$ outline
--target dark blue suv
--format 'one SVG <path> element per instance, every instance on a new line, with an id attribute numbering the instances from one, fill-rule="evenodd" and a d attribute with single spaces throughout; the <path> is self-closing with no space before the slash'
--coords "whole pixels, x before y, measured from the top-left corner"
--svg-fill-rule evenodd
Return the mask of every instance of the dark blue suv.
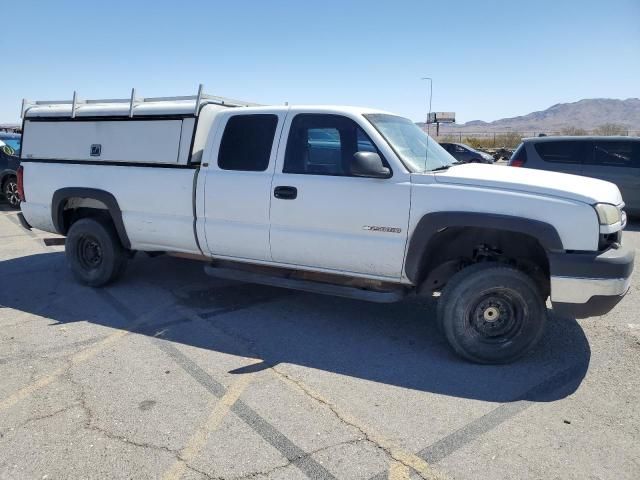
<path id="1" fill-rule="evenodd" d="M 487 153 L 479 151 L 465 144 L 457 143 L 441 142 L 440 145 L 458 161 L 464 163 L 494 163 L 494 157 Z"/>
<path id="2" fill-rule="evenodd" d="M 0 132 L 0 191 L 11 207 L 18 208 L 20 203 L 17 186 L 17 170 L 20 163 L 21 135 L 13 133 Z"/>

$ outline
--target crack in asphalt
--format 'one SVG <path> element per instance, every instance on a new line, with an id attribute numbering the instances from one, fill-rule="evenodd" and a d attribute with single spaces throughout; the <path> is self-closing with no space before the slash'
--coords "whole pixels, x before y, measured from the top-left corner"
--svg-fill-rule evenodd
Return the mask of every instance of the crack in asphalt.
<path id="1" fill-rule="evenodd" d="M 252 472 L 241 476 L 223 477 L 213 477 L 217 480 L 246 480 L 255 478 L 261 476 L 267 476 L 267 477 L 277 471 L 285 469 L 291 466 L 295 466 L 295 462 L 301 460 L 306 457 L 310 457 L 327 450 L 347 445 L 351 445 L 364 442 L 367 439 L 359 438 L 340 442 L 333 444 L 321 447 L 317 449 L 307 452 L 302 456 L 294 460 L 289 460 L 285 463 L 277 465 L 266 470 Z"/>
<path id="2" fill-rule="evenodd" d="M 277 376 L 294 385 L 307 396 L 328 408 L 340 422 L 349 427 L 353 428 L 362 435 L 365 440 L 381 451 L 390 459 L 400 463 L 414 471 L 422 478 L 426 480 L 442 479 L 447 478 L 440 473 L 434 471 L 424 460 L 417 458 L 413 461 L 408 461 L 406 454 L 400 453 L 393 447 L 387 444 L 375 435 L 366 431 L 354 421 L 349 419 L 339 411 L 337 406 L 311 391 L 305 384 L 278 370 L 276 365 L 267 364 L 269 369 L 273 371 Z M 211 316 L 203 317 L 203 315 L 185 307 L 181 308 L 188 315 L 195 315 L 215 329 L 243 344 L 246 350 L 247 356 L 258 358 L 263 358 L 256 346 L 256 340 L 248 338 L 217 323 L 213 322 Z M 416 469 L 416 461 L 421 463 Z"/>
<path id="3" fill-rule="evenodd" d="M 307 457 L 311 457 L 324 451 L 343 446 L 360 443 L 366 441 L 365 439 L 354 439 L 325 446 L 309 452 L 298 458 L 291 460 L 287 459 L 287 462 L 279 464 L 267 469 L 255 471 L 238 476 L 225 476 L 213 475 L 208 472 L 199 469 L 180 459 L 184 464 L 186 468 L 211 480 L 248 480 L 263 476 L 267 477 L 278 471 L 291 467 L 296 467 L 295 462 Z"/>
<path id="4" fill-rule="evenodd" d="M 149 442 L 139 442 L 113 432 L 95 424 L 95 415 L 88 403 L 85 387 L 81 382 L 73 378 L 72 368 L 73 364 L 68 361 L 68 366 L 60 377 L 66 379 L 76 390 L 77 396 L 73 402 L 66 406 L 51 413 L 30 418 L 21 424 L 11 427 L 15 429 L 22 428 L 31 423 L 53 417 L 78 407 L 83 411 L 85 418 L 82 423 L 82 428 L 100 433 L 105 437 L 134 447 L 157 450 L 171 454 L 175 459 L 183 463 L 186 468 L 211 480 L 243 480 L 257 477 L 262 475 L 266 476 L 278 470 L 291 466 L 295 466 L 296 462 L 328 449 L 357 442 L 362 440 L 351 440 L 323 447 L 305 454 L 293 459 L 287 459 L 286 463 L 277 465 L 267 470 L 253 472 L 239 476 L 215 476 L 203 470 L 198 469 L 182 457 L 182 449 L 172 449 L 164 445 L 159 445 Z"/>
<path id="5" fill-rule="evenodd" d="M 8 357 L 0 358 L 0 365 L 6 364 L 12 362 L 21 360 L 30 359 L 37 357 L 48 359 L 47 354 L 55 354 L 59 352 L 73 348 L 91 345 L 100 341 L 107 337 L 105 334 L 87 339 L 74 342 L 67 344 L 28 353 L 28 354 L 19 355 Z M 73 351 L 63 356 L 70 356 L 78 352 L 77 351 Z"/>
<path id="6" fill-rule="evenodd" d="M 231 411 L 307 476 L 311 479 L 336 479 L 332 474 L 263 418 L 254 410 L 241 400 L 237 400 L 231 407 Z M 226 390 L 224 386 L 218 382 L 205 371 L 196 363 L 178 349 L 172 343 L 165 340 L 160 335 L 150 339 L 154 344 L 195 380 L 216 397 L 220 398 Z M 99 295 L 124 318 L 131 322 L 136 318 L 136 314 L 109 292 L 102 290 Z M 201 316 L 185 308 L 188 318 L 203 320 Z M 241 308 L 249 308 L 255 304 L 246 302 Z M 179 459 L 179 451 L 170 451 Z"/>
<path id="7" fill-rule="evenodd" d="M 95 416 L 87 401 L 87 396 L 84 385 L 80 382 L 75 380 L 71 371 L 73 364 L 68 361 L 68 366 L 63 375 L 76 389 L 78 393 L 76 401 L 83 411 L 85 415 L 85 419 L 83 423 L 83 427 L 88 430 L 95 431 L 110 439 L 129 445 L 141 448 L 147 448 L 166 452 L 177 458 L 180 451 L 175 450 L 163 445 L 157 445 L 150 442 L 137 442 L 126 437 L 112 432 L 95 424 Z"/>
<path id="8" fill-rule="evenodd" d="M 198 469 L 192 466 L 187 462 L 182 461 L 187 469 L 191 471 L 201 475 L 208 479 L 213 480 L 224 480 L 220 477 L 215 477 L 204 471 Z"/>
<path id="9" fill-rule="evenodd" d="M 343 446 L 366 442 L 368 441 L 362 438 L 358 438 L 329 445 L 307 452 L 303 455 L 294 459 L 289 459 L 284 463 L 279 464 L 265 470 L 261 470 L 248 473 L 238 476 L 216 476 L 195 467 L 178 455 L 177 459 L 184 463 L 186 468 L 204 476 L 209 479 L 214 480 L 247 480 L 262 476 L 269 476 L 277 471 L 285 469 L 292 466 L 296 467 L 296 462 L 308 457 L 315 455 L 324 451 Z"/>
<path id="10" fill-rule="evenodd" d="M 421 478 L 425 480 L 443 480 L 448 478 L 441 473 L 434 470 L 426 462 L 416 465 L 416 461 L 408 458 L 406 453 L 400 452 L 394 447 L 374 433 L 368 431 L 352 418 L 340 411 L 336 405 L 312 390 L 302 382 L 283 372 L 281 372 L 275 367 L 270 367 L 276 374 L 285 381 L 293 385 L 307 396 L 312 399 L 328 408 L 335 416 L 340 421 L 344 424 L 355 429 L 364 437 L 363 439 L 381 451 L 390 459 L 403 465 L 413 471 Z"/>
<path id="11" fill-rule="evenodd" d="M 32 423 L 43 420 L 47 419 L 52 418 L 58 415 L 66 412 L 78 406 L 77 402 L 73 402 L 73 403 L 55 411 L 47 414 L 31 417 L 24 421 L 14 426 L 7 428 L 0 432 L 0 438 L 2 438 L 6 432 L 23 428 Z"/>

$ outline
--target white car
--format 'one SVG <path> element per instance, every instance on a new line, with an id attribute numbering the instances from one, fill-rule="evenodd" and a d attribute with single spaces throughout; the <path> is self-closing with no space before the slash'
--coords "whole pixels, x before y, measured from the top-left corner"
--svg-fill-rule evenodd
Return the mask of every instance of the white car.
<path id="1" fill-rule="evenodd" d="M 24 226 L 66 235 L 66 252 L 72 273 L 83 283 L 96 288 L 117 279 L 135 251 L 164 252 L 202 258 L 210 275 L 380 302 L 398 301 L 407 296 L 440 294 L 437 319 L 454 350 L 470 361 L 486 363 L 510 362 L 529 351 L 541 337 L 547 314 L 545 300 L 549 295 L 555 311 L 577 317 L 603 314 L 612 308 L 628 291 L 635 252 L 622 245 L 623 199 L 613 183 L 564 174 L 480 164 L 457 165 L 452 157 L 409 119 L 373 109 L 336 106 L 254 106 L 200 94 L 195 97 L 58 103 L 39 102 L 26 108 L 19 183 Z"/>

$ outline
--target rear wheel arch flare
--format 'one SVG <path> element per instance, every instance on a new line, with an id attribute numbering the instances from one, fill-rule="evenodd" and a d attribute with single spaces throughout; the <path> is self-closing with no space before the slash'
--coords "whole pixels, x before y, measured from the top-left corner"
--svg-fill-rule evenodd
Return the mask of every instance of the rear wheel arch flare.
<path id="1" fill-rule="evenodd" d="M 53 195 L 52 206 L 52 220 L 57 232 L 63 235 L 67 234 L 69 226 L 65 222 L 65 206 L 70 199 L 80 199 L 93 200 L 105 206 L 114 226 L 122 245 L 127 249 L 131 249 L 131 244 L 122 219 L 122 213 L 116 198 L 110 193 L 103 190 L 83 187 L 69 187 L 57 190 Z"/>

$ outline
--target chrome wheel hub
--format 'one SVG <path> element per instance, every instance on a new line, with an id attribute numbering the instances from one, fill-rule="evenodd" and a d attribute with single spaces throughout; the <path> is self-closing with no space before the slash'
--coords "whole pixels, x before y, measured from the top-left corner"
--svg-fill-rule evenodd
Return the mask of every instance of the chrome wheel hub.
<path id="1" fill-rule="evenodd" d="M 491 307 L 486 308 L 483 313 L 484 320 L 487 322 L 495 322 L 499 320 L 500 318 L 500 310 L 493 306 L 489 306 Z"/>
<path id="2" fill-rule="evenodd" d="M 11 180 L 5 187 L 5 195 L 7 200 L 11 206 L 15 206 L 19 205 L 20 201 L 18 193 L 17 184 Z"/>

